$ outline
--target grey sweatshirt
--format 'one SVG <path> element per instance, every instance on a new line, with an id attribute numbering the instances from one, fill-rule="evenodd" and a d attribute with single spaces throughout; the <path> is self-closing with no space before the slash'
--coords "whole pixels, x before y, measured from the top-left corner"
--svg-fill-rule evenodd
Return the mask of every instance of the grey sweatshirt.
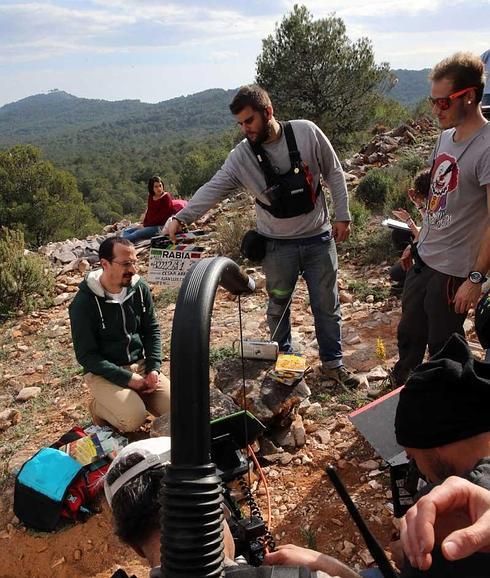
<path id="1" fill-rule="evenodd" d="M 186 207 L 175 216 L 181 221 L 190 224 L 219 202 L 237 190 L 244 189 L 267 205 L 269 200 L 261 193 L 267 188 L 265 177 L 247 140 L 245 138 L 230 152 L 222 167 L 208 182 L 198 189 Z M 338 158 L 325 134 L 313 122 L 306 120 L 293 120 L 291 123 L 302 160 L 307 163 L 314 178 L 313 187 L 317 188 L 321 174 L 329 189 L 332 197 L 336 221 L 350 221 L 347 190 L 344 175 Z M 310 213 L 290 218 L 280 219 L 274 217 L 256 203 L 257 223 L 257 231 L 270 238 L 298 238 L 309 237 L 321 234 L 331 229 L 328 211 L 324 194 L 319 194 L 315 207 Z M 281 174 L 287 173 L 291 166 L 284 130 L 279 139 L 263 146 L 274 168 Z"/>

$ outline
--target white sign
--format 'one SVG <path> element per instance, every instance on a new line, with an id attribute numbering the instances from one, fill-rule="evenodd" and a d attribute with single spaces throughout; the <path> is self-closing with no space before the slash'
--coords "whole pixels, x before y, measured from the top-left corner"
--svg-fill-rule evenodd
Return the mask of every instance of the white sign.
<path id="1" fill-rule="evenodd" d="M 151 248 L 149 259 L 148 281 L 155 284 L 170 286 L 177 286 L 181 284 L 189 268 L 202 257 L 205 248 L 192 245 L 178 245 L 170 244 L 166 247 L 160 248 Z"/>

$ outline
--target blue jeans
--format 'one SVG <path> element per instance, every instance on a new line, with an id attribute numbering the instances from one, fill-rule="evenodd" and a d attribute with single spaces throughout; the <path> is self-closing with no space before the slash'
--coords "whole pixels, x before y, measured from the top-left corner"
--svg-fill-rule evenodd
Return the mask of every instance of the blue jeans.
<path id="1" fill-rule="evenodd" d="M 129 227 L 123 230 L 122 237 L 129 240 L 134 243 L 135 243 L 141 240 L 149 239 L 153 237 L 158 235 L 161 227 L 159 226 L 149 226 L 141 228 L 133 227 Z"/>
<path id="2" fill-rule="evenodd" d="M 326 367 L 333 368 L 342 365 L 341 336 L 340 324 L 341 320 L 337 284 L 337 255 L 335 243 L 327 232 L 324 236 L 307 239 L 287 240 L 268 240 L 266 254 L 263 264 L 269 301 L 267 311 L 267 319 L 271 334 L 278 343 L 281 351 L 288 352 L 292 351 L 291 338 L 290 309 L 287 305 L 293 292 L 299 275 L 303 275 L 307 285 L 320 353 L 320 358 Z M 279 325 L 279 321 L 284 312 L 284 317 Z"/>

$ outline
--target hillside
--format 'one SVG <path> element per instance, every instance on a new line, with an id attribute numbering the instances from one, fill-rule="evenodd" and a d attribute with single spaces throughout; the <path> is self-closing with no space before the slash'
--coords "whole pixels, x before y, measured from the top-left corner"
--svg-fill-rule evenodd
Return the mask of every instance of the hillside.
<path id="1" fill-rule="evenodd" d="M 231 126 L 228 105 L 235 90 L 211 89 L 191 95 L 179 97 L 153 104 L 145 103 L 138 100 L 112 101 L 80 98 L 60 90 L 53 90 L 46 94 L 33 95 L 0 108 L 0 147 L 29 142 L 50 150 L 63 146 L 78 147 L 90 135 L 90 140 L 97 141 L 107 136 L 120 139 L 137 137 L 143 142 L 153 136 L 164 139 L 178 132 L 183 137 L 209 134 Z M 417 71 L 398 69 L 393 71 L 399 81 L 388 95 L 403 104 L 414 104 L 428 94 L 427 69 Z"/>
<path id="2" fill-rule="evenodd" d="M 388 95 L 402 104 L 406 106 L 417 104 L 421 100 L 429 95 L 429 83 L 428 79 L 429 69 L 415 70 L 397 69 L 392 71 L 398 79 L 397 83 Z"/>
<path id="3" fill-rule="evenodd" d="M 62 91 L 55 90 L 48 93 L 31 96 L 0 108 L 0 147 L 27 142 L 49 148 L 64 145 L 80 145 L 89 131 L 93 140 L 103 139 L 110 134 L 112 138 L 125 138 L 137 134 L 143 141 L 150 135 L 166 138 L 172 133 L 184 130 L 191 133 L 210 132 L 221 130 L 231 124 L 227 107 L 233 90 L 211 89 L 186 97 L 180 97 L 155 104 L 143 103 L 137 100 L 110 101 L 80 98 Z"/>

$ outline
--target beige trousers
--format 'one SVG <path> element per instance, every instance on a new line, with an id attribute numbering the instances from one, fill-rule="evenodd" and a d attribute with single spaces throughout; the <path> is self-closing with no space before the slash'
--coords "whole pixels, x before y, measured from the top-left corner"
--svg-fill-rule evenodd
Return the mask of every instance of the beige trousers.
<path id="1" fill-rule="evenodd" d="M 155 416 L 159 416 L 170 411 L 170 381 L 160 373 L 157 388 L 152 394 L 141 394 L 131 389 L 118 386 L 98 375 L 91 373 L 87 373 L 83 377 L 94 398 L 93 407 L 96 416 L 106 421 L 121 432 L 130 432 L 135 431 L 146 421 L 147 411 Z M 122 366 L 123 368 L 141 375 L 145 375 L 145 360 L 141 360 L 134 364 Z"/>

